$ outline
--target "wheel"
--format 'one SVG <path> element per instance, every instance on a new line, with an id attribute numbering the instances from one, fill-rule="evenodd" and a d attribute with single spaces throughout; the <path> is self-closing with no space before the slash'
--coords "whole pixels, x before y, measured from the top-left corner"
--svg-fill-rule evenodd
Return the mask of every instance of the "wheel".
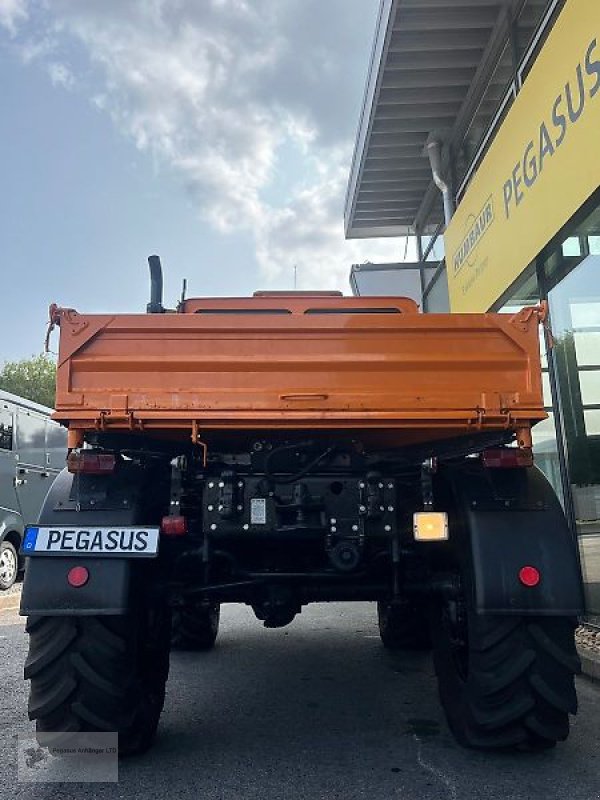
<path id="1" fill-rule="evenodd" d="M 15 548 L 10 541 L 5 540 L 0 545 L 0 590 L 7 590 L 13 585 L 17 577 L 18 571 L 18 556 Z"/>
<path id="2" fill-rule="evenodd" d="M 207 607 L 197 603 L 173 608 L 171 646 L 177 650 L 198 651 L 209 650 L 214 646 L 218 635 L 220 616 L 220 604 L 212 604 Z"/>
<path id="3" fill-rule="evenodd" d="M 400 650 L 425 651 L 431 649 L 431 639 L 429 627 L 429 621 L 426 609 L 409 603 L 393 604 L 386 601 L 379 601 L 377 605 L 379 631 L 382 643 L 389 650 Z"/>
<path id="4" fill-rule="evenodd" d="M 146 608 L 124 616 L 70 617 L 29 617 L 27 622 L 30 644 L 25 667 L 25 678 L 30 680 L 29 718 L 35 720 L 38 733 L 57 733 L 56 746 L 65 746 L 83 732 L 118 732 L 119 756 L 125 756 L 143 752 L 152 744 L 164 702 L 166 682 L 169 668 L 170 622 L 169 608 L 163 606 Z"/>
<path id="5" fill-rule="evenodd" d="M 565 740 L 569 732 L 569 714 L 575 714 L 578 707 L 573 676 L 581 671 L 574 641 L 575 620 L 564 617 L 532 617 L 476 615 L 470 603 L 460 601 L 442 601 L 434 607 L 433 631 L 434 661 L 438 679 L 440 698 L 450 727 L 458 742 L 464 746 L 479 749 L 541 750 L 553 747 L 557 741 Z"/>

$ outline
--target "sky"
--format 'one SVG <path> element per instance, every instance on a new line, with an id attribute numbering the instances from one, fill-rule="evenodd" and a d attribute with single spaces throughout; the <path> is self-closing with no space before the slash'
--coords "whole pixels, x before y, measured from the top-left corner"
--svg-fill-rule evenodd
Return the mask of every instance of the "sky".
<path id="1" fill-rule="evenodd" d="M 3 335 L 0 339 L 0 363 L 41 352 L 50 301 L 86 312 L 143 312 L 148 299 L 147 254 L 159 253 L 165 274 L 165 304 L 175 305 L 185 276 L 190 296 L 245 296 L 257 289 L 292 289 L 296 265 L 298 289 L 338 288 L 347 293 L 351 263 L 400 260 L 405 244 L 397 240 L 344 241 L 343 226 L 344 198 L 380 0 L 0 0 L 0 232 L 3 285 Z"/>

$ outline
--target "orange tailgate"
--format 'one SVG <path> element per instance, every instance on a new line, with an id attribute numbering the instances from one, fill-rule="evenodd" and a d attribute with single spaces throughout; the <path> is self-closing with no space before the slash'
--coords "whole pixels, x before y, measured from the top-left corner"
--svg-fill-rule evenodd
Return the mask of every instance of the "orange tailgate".
<path id="1" fill-rule="evenodd" d="M 454 435 L 477 429 L 519 428 L 544 418 L 538 336 L 539 309 L 525 309 L 517 315 L 483 314 L 419 314 L 414 303 L 403 298 L 369 298 L 262 296 L 247 299 L 187 300 L 177 313 L 126 315 L 82 315 L 68 308 L 53 311 L 61 330 L 55 418 L 79 429 L 159 430 L 173 435 L 190 431 L 300 429 L 386 431 L 394 443 Z"/>

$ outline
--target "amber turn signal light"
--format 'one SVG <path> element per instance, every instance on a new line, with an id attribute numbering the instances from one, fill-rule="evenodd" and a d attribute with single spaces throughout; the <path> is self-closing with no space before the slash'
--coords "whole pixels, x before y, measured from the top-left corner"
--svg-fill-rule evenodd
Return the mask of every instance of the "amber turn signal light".
<path id="1" fill-rule="evenodd" d="M 448 520 L 448 515 L 444 512 L 416 512 L 413 516 L 413 523 L 414 539 L 417 541 L 443 541 L 449 539 Z"/>

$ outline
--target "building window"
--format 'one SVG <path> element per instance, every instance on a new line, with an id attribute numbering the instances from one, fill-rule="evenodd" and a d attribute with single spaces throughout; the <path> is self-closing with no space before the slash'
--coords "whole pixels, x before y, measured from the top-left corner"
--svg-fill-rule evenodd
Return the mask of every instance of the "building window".
<path id="1" fill-rule="evenodd" d="M 554 344 L 553 353 L 556 375 L 556 390 L 563 430 L 568 471 L 568 488 L 571 495 L 577 535 L 579 539 L 586 590 L 587 613 L 600 616 L 600 256 L 598 245 L 600 238 L 600 197 L 595 208 L 582 219 L 569 226 L 560 246 L 544 260 L 540 273 L 541 280 L 546 284 Z"/>

